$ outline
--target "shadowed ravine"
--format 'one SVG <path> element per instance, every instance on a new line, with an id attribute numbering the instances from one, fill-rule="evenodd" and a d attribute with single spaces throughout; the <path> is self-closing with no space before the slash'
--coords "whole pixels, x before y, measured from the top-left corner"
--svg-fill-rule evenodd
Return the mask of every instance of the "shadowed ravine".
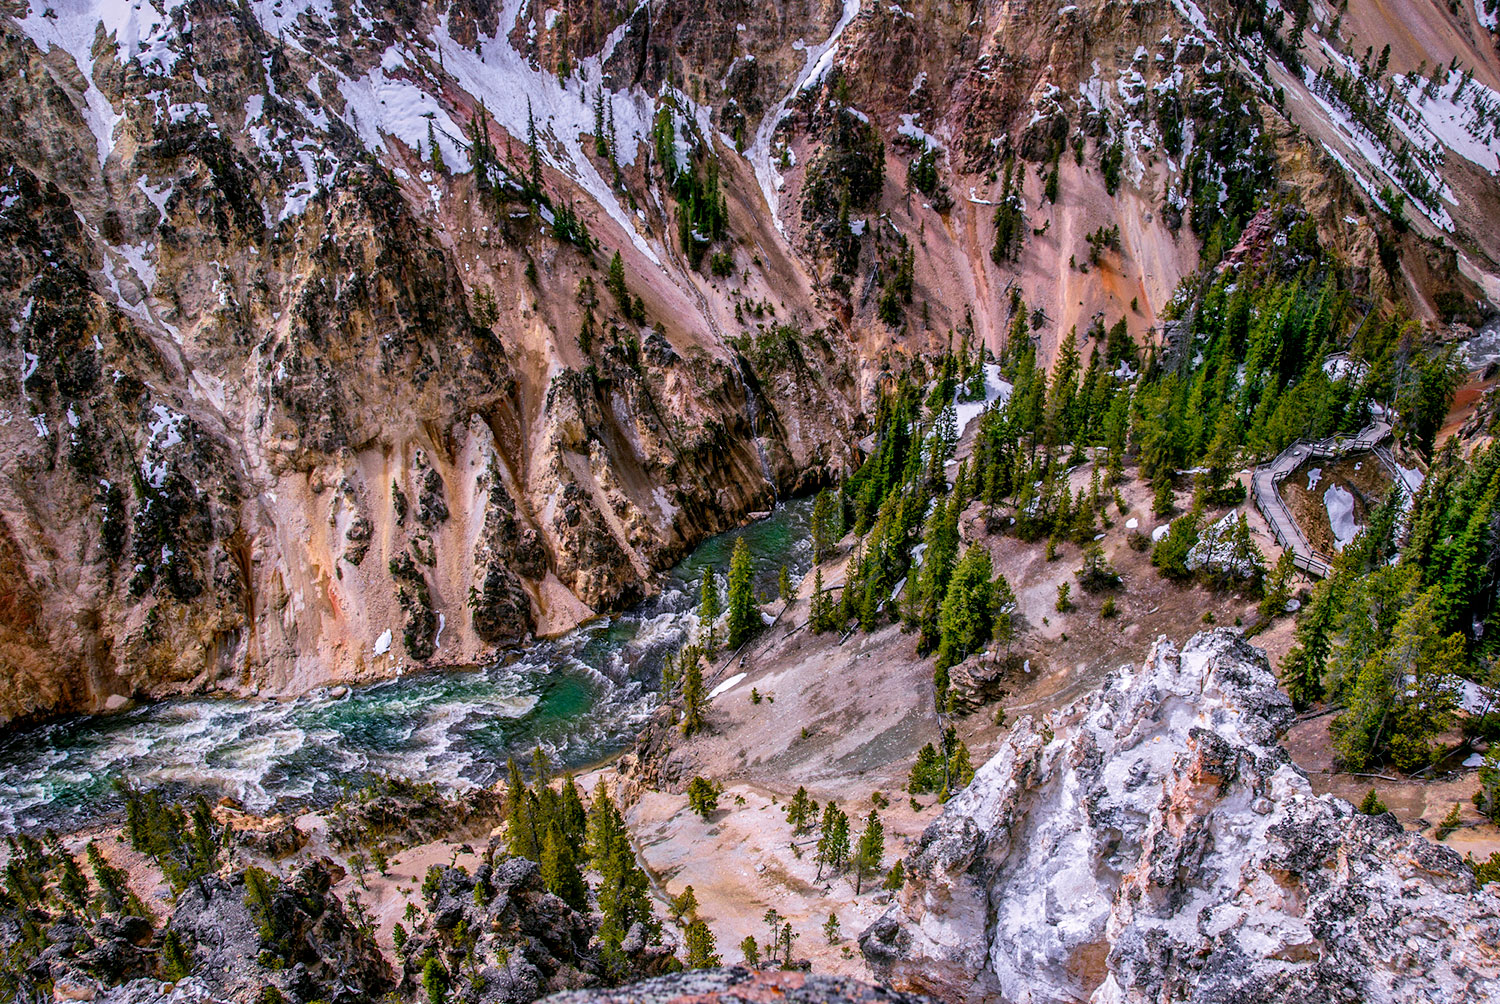
<path id="1" fill-rule="evenodd" d="M 744 535 L 753 553 L 759 592 L 773 591 L 782 562 L 796 575 L 809 568 L 808 499 L 780 506 L 769 518 L 707 540 L 664 577 L 660 594 L 617 616 L 600 618 L 557 638 L 532 642 L 504 654 L 496 664 L 464 670 L 424 672 L 354 689 L 339 698 L 324 690 L 289 701 L 196 698 L 160 702 L 108 716 L 66 718 L 20 733 L 0 744 L 0 831 L 70 829 L 107 816 L 120 809 L 112 784 L 120 776 L 145 785 L 234 796 L 252 810 L 326 803 L 370 774 L 398 775 L 452 789 L 489 784 L 503 772 L 506 758 L 540 744 L 558 764 L 574 768 L 611 755 L 627 745 L 654 705 L 662 662 L 693 625 L 702 570 L 712 565 L 723 575 L 735 540 Z"/>

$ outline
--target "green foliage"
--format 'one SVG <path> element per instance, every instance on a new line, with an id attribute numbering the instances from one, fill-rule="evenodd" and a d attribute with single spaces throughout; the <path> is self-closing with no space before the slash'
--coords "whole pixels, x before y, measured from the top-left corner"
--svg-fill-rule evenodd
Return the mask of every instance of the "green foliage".
<path id="1" fill-rule="evenodd" d="M 884 145 L 874 124 L 849 106 L 846 85 L 836 68 L 830 76 L 826 126 L 823 132 L 821 148 L 808 164 L 803 192 L 802 217 L 809 222 L 834 218 L 841 207 L 859 209 L 874 207 L 884 182 Z"/>
<path id="2" fill-rule="evenodd" d="M 723 963 L 716 951 L 715 938 L 712 932 L 703 920 L 695 918 L 684 928 L 684 939 L 686 950 L 686 968 L 697 969 L 718 966 Z"/>
<path id="3" fill-rule="evenodd" d="M 436 957 L 429 956 L 423 964 L 421 981 L 423 989 L 429 1004 L 443 1004 L 447 999 L 449 984 L 449 974 Z"/>
<path id="4" fill-rule="evenodd" d="M 810 529 L 812 540 L 814 563 L 820 563 L 828 556 L 844 534 L 843 517 L 843 507 L 839 500 L 837 493 L 825 487 L 818 492 L 814 502 Z"/>
<path id="5" fill-rule="evenodd" d="M 945 802 L 948 795 L 967 785 L 974 775 L 967 746 L 957 735 L 955 728 L 951 726 L 943 733 L 941 754 L 929 743 L 921 749 L 910 774 L 907 789 L 911 794 L 938 793 Z"/>
<path id="6" fill-rule="evenodd" d="M 177 981 L 185 978 L 191 974 L 193 969 L 192 955 L 180 936 L 175 930 L 169 930 L 163 939 L 162 958 L 163 973 L 169 981 Z"/>
<path id="7" fill-rule="evenodd" d="M 1478 773 L 1478 786 L 1473 798 L 1474 804 L 1481 814 L 1493 820 L 1500 820 L 1500 744 L 1495 744 L 1487 751 Z"/>
<path id="8" fill-rule="evenodd" d="M 706 699 L 701 667 L 696 650 L 688 647 L 680 656 L 682 664 L 682 687 L 684 710 L 681 726 L 684 736 L 691 736 L 706 728 L 704 709 Z"/>
<path id="9" fill-rule="evenodd" d="M 719 588 L 715 571 L 711 567 L 705 569 L 700 590 L 699 621 L 706 634 L 705 646 L 711 654 L 716 648 L 715 637 L 717 621 L 722 611 Z"/>
<path id="10" fill-rule="evenodd" d="M 731 557 L 728 586 L 727 621 L 728 646 L 736 650 L 747 641 L 763 626 L 753 590 L 753 566 L 747 543 L 743 536 L 737 540 Z"/>
<path id="11" fill-rule="evenodd" d="M 747 935 L 739 945 L 745 964 L 750 967 L 754 967 L 760 964 L 760 952 L 758 944 L 753 935 Z"/>
<path id="12" fill-rule="evenodd" d="M 898 859 L 889 871 L 882 887 L 887 891 L 898 892 L 905 884 L 906 879 L 905 868 L 902 860 Z"/>
<path id="13" fill-rule="evenodd" d="M 1371 788 L 1358 807 L 1359 812 L 1366 815 L 1379 815 L 1389 811 L 1379 797 L 1374 788 Z"/>
<path id="14" fill-rule="evenodd" d="M 606 959 L 620 961 L 620 946 L 633 924 L 640 922 L 653 940 L 659 936 L 660 924 L 652 912 L 648 878 L 636 862 L 622 818 L 610 797 L 604 784 L 597 787 L 589 815 L 589 850 L 591 859 L 600 876 L 596 891 L 596 899 L 602 919 L 598 934 Z"/>
<path id="15" fill-rule="evenodd" d="M 820 827 L 820 834 L 815 857 L 818 864 L 817 878 L 821 878 L 823 868 L 828 867 L 835 872 L 841 870 L 848 861 L 850 852 L 850 834 L 848 816 L 831 800 L 825 805 Z"/>
<path id="16" fill-rule="evenodd" d="M 804 786 L 799 786 L 798 790 L 784 808 L 787 821 L 792 828 L 795 836 L 809 831 L 817 821 L 818 805 L 808 794 Z"/>
<path id="17" fill-rule="evenodd" d="M 1152 548 L 1151 561 L 1165 577 L 1180 580 L 1190 577 L 1191 573 L 1186 564 L 1188 555 L 1198 540 L 1202 518 L 1201 511 L 1196 509 L 1173 521 L 1168 532 Z"/>
<path id="18" fill-rule="evenodd" d="M 1007 157 L 1003 170 L 1002 190 L 993 215 L 995 236 L 990 255 L 997 265 L 1003 265 L 1018 259 L 1024 242 L 1025 222 L 1021 190 L 1021 183 L 1024 167 L 1018 172 L 1013 158 Z"/>
<path id="19" fill-rule="evenodd" d="M 698 906 L 696 895 L 691 884 L 685 887 L 683 892 L 672 898 L 669 904 L 668 914 L 674 921 L 679 922 L 696 917 Z"/>
<path id="20" fill-rule="evenodd" d="M 915 190 L 930 197 L 937 193 L 939 184 L 939 175 L 937 165 L 937 155 L 939 151 L 923 139 L 921 150 L 908 167 L 907 184 L 908 190 Z"/>
<path id="21" fill-rule="evenodd" d="M 879 869 L 884 852 L 884 829 L 876 811 L 872 809 L 867 817 L 865 826 L 856 845 L 852 862 L 855 874 L 855 895 L 860 895 L 865 877 Z"/>
<path id="22" fill-rule="evenodd" d="M 1435 832 L 1435 838 L 1440 841 L 1444 840 L 1461 826 L 1460 803 L 1455 802 L 1450 810 L 1440 822 Z"/>
<path id="23" fill-rule="evenodd" d="M 540 864 L 541 878 L 546 888 L 574 909 L 582 913 L 588 912 L 588 890 L 575 859 L 573 840 L 564 834 L 562 827 L 555 820 L 547 829 L 543 844 Z M 476 891 L 481 889 L 482 885 L 476 885 Z"/>
<path id="24" fill-rule="evenodd" d="M 814 573 L 814 587 L 810 605 L 809 625 L 814 634 L 838 629 L 841 625 L 840 607 L 823 587 L 822 572 L 821 568 L 817 568 Z"/>
<path id="25" fill-rule="evenodd" d="M 688 784 L 686 791 L 689 807 L 706 822 L 717 809 L 719 796 L 722 792 L 722 787 L 716 783 L 701 776 L 695 776 Z"/>
<path id="26" fill-rule="evenodd" d="M 997 610 L 997 593 L 992 576 L 991 558 L 987 548 L 972 544 L 955 568 L 939 613 L 939 637 L 937 666 L 941 668 L 951 667 L 982 648 L 993 637 Z"/>
<path id="27" fill-rule="evenodd" d="M 193 802 L 190 811 L 185 811 L 180 805 L 166 801 L 156 791 L 136 789 L 123 780 L 116 780 L 116 789 L 126 803 L 126 834 L 133 848 L 151 858 L 160 868 L 170 887 L 179 893 L 195 880 L 216 870 L 218 866 L 218 846 L 221 836 L 206 802 L 200 795 Z"/>

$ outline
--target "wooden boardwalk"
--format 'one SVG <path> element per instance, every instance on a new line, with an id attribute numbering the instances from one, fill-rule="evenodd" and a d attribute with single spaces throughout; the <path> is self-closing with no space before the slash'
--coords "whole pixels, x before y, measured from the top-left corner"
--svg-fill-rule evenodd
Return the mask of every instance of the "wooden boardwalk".
<path id="1" fill-rule="evenodd" d="M 1293 554 L 1293 564 L 1314 577 L 1325 577 L 1331 572 L 1331 562 L 1311 547 L 1279 493 L 1278 484 L 1306 460 L 1313 458 L 1334 458 L 1362 450 L 1373 451 L 1395 480 L 1401 476 L 1387 455 L 1375 447 L 1391 434 L 1391 426 L 1383 420 L 1377 420 L 1351 439 L 1330 438 L 1316 442 L 1300 441 L 1291 445 L 1269 463 L 1257 468 L 1252 475 L 1252 492 L 1256 506 L 1266 520 L 1281 547 Z"/>

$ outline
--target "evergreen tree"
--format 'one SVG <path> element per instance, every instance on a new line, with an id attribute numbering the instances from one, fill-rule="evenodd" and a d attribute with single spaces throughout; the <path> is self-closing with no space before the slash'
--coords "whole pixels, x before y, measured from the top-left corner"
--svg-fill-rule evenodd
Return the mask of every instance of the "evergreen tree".
<path id="1" fill-rule="evenodd" d="M 507 844 L 511 854 L 534 861 L 540 861 L 542 831 L 537 824 L 535 809 L 535 797 L 528 789 L 523 779 L 519 765 L 513 757 L 507 762 L 507 791 L 506 802 Z"/>
<path id="2" fill-rule="evenodd" d="M 822 869 L 826 866 L 836 871 L 842 869 L 848 860 L 850 849 L 849 821 L 847 816 L 831 799 L 825 807 L 821 825 L 821 831 L 816 853 L 818 865 L 817 878 L 821 878 Z"/>
<path id="3" fill-rule="evenodd" d="M 698 969 L 722 965 L 722 960 L 715 950 L 715 937 L 705 922 L 700 919 L 694 919 L 685 927 L 684 936 L 687 957 L 685 964 L 688 969 Z"/>
<path id="4" fill-rule="evenodd" d="M 794 591 L 789 572 L 787 566 L 784 564 L 780 566 L 778 577 L 778 597 L 785 603 L 790 603 L 794 597 Z"/>
<path id="5" fill-rule="evenodd" d="M 749 639 L 761 625 L 758 607 L 753 594 L 753 570 L 750 553 L 744 538 L 740 537 L 736 541 L 730 564 L 728 592 L 728 644 L 731 649 L 737 649 Z"/>
<path id="6" fill-rule="evenodd" d="M 540 864 L 541 880 L 548 890 L 579 912 L 588 912 L 588 891 L 574 857 L 573 844 L 557 824 L 548 827 L 543 845 Z"/>
<path id="7" fill-rule="evenodd" d="M 429 118 L 428 123 L 428 136 L 429 156 L 435 170 L 440 174 L 446 174 L 447 172 L 440 146 L 435 136 L 434 122 Z"/>
<path id="8" fill-rule="evenodd" d="M 587 831 L 587 815 L 578 789 L 571 774 L 565 778 L 560 799 L 558 822 L 564 837 L 572 847 L 577 849 L 586 857 L 585 843 Z"/>
<path id="9" fill-rule="evenodd" d="M 945 669 L 960 662 L 969 655 L 981 649 L 993 636 L 995 609 L 995 591 L 991 579 L 992 569 L 989 551 L 978 544 L 970 546 L 955 569 L 940 611 L 937 667 Z"/>
<path id="10" fill-rule="evenodd" d="M 629 290 L 627 284 L 623 260 L 620 252 L 616 251 L 610 261 L 606 286 L 615 297 L 622 312 L 628 317 L 632 314 Z"/>
<path id="11" fill-rule="evenodd" d="M 600 876 L 596 891 L 596 897 L 602 918 L 598 934 L 606 959 L 615 970 L 624 970 L 620 946 L 634 923 L 642 923 L 653 939 L 659 934 L 659 924 L 652 913 L 648 879 L 637 863 L 622 820 L 602 783 L 597 789 L 591 813 L 591 855 Z"/>
<path id="12" fill-rule="evenodd" d="M 684 652 L 683 681 L 682 689 L 684 704 L 684 713 L 681 727 L 684 736 L 691 736 L 707 727 L 703 715 L 705 699 L 705 694 L 701 667 L 695 651 L 689 650 Z"/>
<path id="13" fill-rule="evenodd" d="M 835 492 L 825 487 L 816 496 L 810 522 L 814 563 L 821 563 L 831 552 L 842 535 L 842 507 Z"/>
<path id="14" fill-rule="evenodd" d="M 794 834 L 801 834 L 810 829 L 815 822 L 818 810 L 817 803 L 811 799 L 804 786 L 799 786 L 793 797 L 784 808 L 788 824 L 792 827 Z"/>
<path id="15" fill-rule="evenodd" d="M 861 893 L 864 878 L 879 869 L 884 852 L 884 836 L 883 825 L 873 808 L 867 818 L 866 825 L 857 843 L 853 861 L 856 881 L 856 897 Z"/>
<path id="16" fill-rule="evenodd" d="M 814 585 L 809 614 L 809 626 L 814 633 L 820 633 L 838 628 L 839 607 L 824 588 L 821 567 L 817 567 L 814 573 Z"/>
<path id="17" fill-rule="evenodd" d="M 924 655 L 937 647 L 940 639 L 939 616 L 958 557 L 958 502 L 956 498 L 945 504 L 939 499 L 929 519 L 924 541 L 923 562 L 917 586 L 916 618 L 919 630 L 918 651 Z"/>
<path id="18" fill-rule="evenodd" d="M 707 568 L 704 572 L 700 593 L 699 620 L 706 633 L 706 648 L 711 654 L 716 648 L 716 624 L 721 612 L 720 597 L 716 574 L 712 568 Z"/>
<path id="19" fill-rule="evenodd" d="M 717 784 L 701 776 L 695 776 L 690 782 L 686 791 L 689 807 L 706 822 L 717 809 L 719 796 L 721 789 Z"/>

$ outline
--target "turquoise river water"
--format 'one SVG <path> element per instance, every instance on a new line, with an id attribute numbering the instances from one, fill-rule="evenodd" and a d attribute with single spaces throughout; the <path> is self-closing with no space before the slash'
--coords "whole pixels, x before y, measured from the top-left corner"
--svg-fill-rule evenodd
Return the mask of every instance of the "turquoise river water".
<path id="1" fill-rule="evenodd" d="M 162 701 L 112 715 L 63 719 L 0 737 L 0 831 L 76 828 L 119 812 L 112 782 L 120 776 L 146 786 L 233 796 L 253 811 L 325 804 L 370 774 L 386 773 L 435 783 L 449 790 L 490 783 L 503 773 L 508 756 L 522 757 L 539 743 L 560 766 L 575 767 L 599 761 L 628 745 L 655 705 L 662 662 L 697 621 L 694 613 L 703 569 L 713 565 L 723 575 L 736 539 L 745 537 L 755 560 L 757 590 L 772 592 L 782 563 L 798 576 L 810 567 L 809 499 L 783 504 L 767 519 L 709 539 L 663 577 L 661 593 L 618 615 L 600 618 L 557 638 L 537 641 L 506 653 L 494 664 L 472 669 L 417 673 L 358 688 L 337 700 L 324 691 L 287 701 L 196 698 Z"/>

